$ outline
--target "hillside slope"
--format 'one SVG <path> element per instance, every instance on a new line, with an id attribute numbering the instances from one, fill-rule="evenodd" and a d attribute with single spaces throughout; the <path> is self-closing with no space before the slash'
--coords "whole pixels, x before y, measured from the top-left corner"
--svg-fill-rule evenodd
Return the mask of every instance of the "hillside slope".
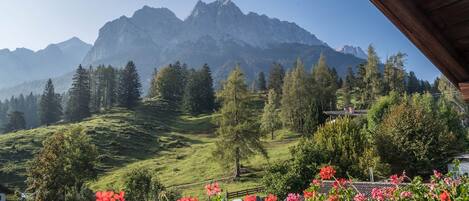
<path id="1" fill-rule="evenodd" d="M 177 114 L 164 103 L 156 102 L 147 102 L 134 111 L 116 108 L 104 114 L 96 115 L 80 123 L 57 125 L 12 133 L 0 135 L 0 183 L 23 188 L 27 163 L 40 148 L 44 139 L 53 133 L 74 126 L 81 126 L 85 128 L 97 146 L 100 154 L 98 167 L 100 171 L 98 179 L 90 182 L 90 187 L 94 190 L 121 189 L 123 175 L 133 169 L 145 167 L 156 171 L 163 183 L 167 186 L 179 189 L 184 195 L 195 195 L 204 196 L 203 183 L 212 180 L 227 179 L 233 174 L 220 166 L 219 162 L 213 159 L 211 154 L 216 140 L 214 133 L 213 115 L 203 115 L 196 117 Z M 264 140 L 270 159 L 257 156 L 243 162 L 244 177 L 239 181 L 233 182 L 229 179 L 221 182 L 225 190 L 240 190 L 244 188 L 258 186 L 262 175 L 262 170 L 265 165 L 278 160 L 285 160 L 290 157 L 289 148 L 297 143 L 297 136 L 286 131 L 279 131 L 277 140 Z"/>

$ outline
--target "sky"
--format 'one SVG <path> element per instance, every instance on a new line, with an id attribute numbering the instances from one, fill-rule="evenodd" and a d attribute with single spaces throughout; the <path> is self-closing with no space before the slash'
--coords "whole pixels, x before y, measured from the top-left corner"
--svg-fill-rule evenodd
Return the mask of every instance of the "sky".
<path id="1" fill-rule="evenodd" d="M 382 61 L 399 51 L 407 53 L 407 70 L 415 71 L 419 78 L 432 81 L 440 74 L 434 65 L 375 7 L 367 0 L 232 0 L 244 13 L 253 12 L 282 20 L 293 22 L 310 32 L 333 48 L 349 45 L 359 46 L 366 51 L 368 45 L 373 43 Z M 179 18 L 184 19 L 189 15 L 197 0 L 39 0 L 0 0 L 0 7 L 2 11 L 0 15 L 0 49 L 7 48 L 12 50 L 21 47 L 37 50 L 45 48 L 48 44 L 61 42 L 75 36 L 90 44 L 94 43 L 98 35 L 99 30 L 105 23 L 123 15 L 130 16 L 137 10 L 146 5 L 153 7 L 166 7 L 173 11 Z M 214 0 L 202 0 L 209 3 Z"/>

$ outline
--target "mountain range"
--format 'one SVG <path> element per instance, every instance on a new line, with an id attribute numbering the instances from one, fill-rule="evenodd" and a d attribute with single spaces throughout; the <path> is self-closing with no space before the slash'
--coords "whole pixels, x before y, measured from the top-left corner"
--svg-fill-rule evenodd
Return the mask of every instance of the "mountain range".
<path id="1" fill-rule="evenodd" d="M 328 64 L 336 69 L 339 75 L 344 75 L 348 67 L 354 67 L 363 62 L 363 55 L 348 51 L 348 48 L 341 51 L 334 50 L 311 33 L 292 22 L 288 22 L 251 12 L 245 14 L 230 0 L 218 0 L 211 3 L 198 1 L 189 16 L 183 20 L 178 18 L 173 12 L 166 8 L 154 8 L 146 6 L 138 10 L 130 17 L 124 16 L 106 23 L 99 31 L 98 37 L 92 47 L 84 43 L 80 45 L 64 45 L 60 43 L 44 49 L 56 49 L 57 54 L 47 63 L 37 63 L 33 66 L 40 66 L 49 76 L 63 74 L 67 75 L 55 79 L 61 83 L 69 85 L 71 76 L 70 72 L 80 63 L 86 66 L 103 64 L 121 67 L 130 60 L 134 61 L 138 68 L 144 87 L 148 86 L 153 70 L 176 61 L 184 62 L 190 67 L 199 68 L 206 62 L 211 67 L 216 84 L 221 80 L 238 64 L 242 67 L 248 79 L 254 79 L 259 72 L 267 72 L 273 62 L 279 62 L 287 68 L 291 67 L 297 58 L 301 58 L 309 70 L 317 61 L 321 53 L 326 56 Z M 45 80 L 28 82 L 9 88 L 0 89 L 0 99 L 19 93 L 29 93 L 29 90 L 39 94 L 43 89 L 35 89 Z M 47 75 L 40 74 L 35 77 L 28 77 L 14 81 L 17 83 L 29 80 L 45 79 Z M 13 70 L 20 71 L 21 67 L 13 65 L 7 65 L 8 72 Z M 77 37 L 63 43 L 74 43 L 79 44 Z M 64 52 L 74 52 L 76 57 L 66 56 Z M 60 90 L 66 90 L 67 86 L 56 86 Z M 2 62 L 0 57 L 0 66 L 5 66 Z"/>

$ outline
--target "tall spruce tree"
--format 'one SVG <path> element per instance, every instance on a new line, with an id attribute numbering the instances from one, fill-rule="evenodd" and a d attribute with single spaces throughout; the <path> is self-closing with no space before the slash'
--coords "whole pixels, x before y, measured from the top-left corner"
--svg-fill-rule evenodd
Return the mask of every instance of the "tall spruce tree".
<path id="1" fill-rule="evenodd" d="M 118 96 L 118 100 L 119 106 L 125 107 L 131 109 L 138 105 L 140 99 L 141 91 L 141 84 L 139 80 L 139 76 L 135 65 L 133 61 L 129 61 L 125 67 L 121 72 L 119 78 Z"/>
<path id="2" fill-rule="evenodd" d="M 307 134 L 310 132 L 305 125 L 307 120 L 310 116 L 311 107 L 313 99 L 312 92 L 313 92 L 312 87 L 311 75 L 308 74 L 305 70 L 303 63 L 299 58 L 295 63 L 295 64 L 291 71 L 286 74 L 283 86 L 283 91 L 281 101 L 281 109 L 280 116 L 282 121 L 285 126 L 296 132 Z"/>
<path id="3" fill-rule="evenodd" d="M 270 89 L 268 95 L 268 100 L 264 107 L 263 113 L 261 119 L 261 129 L 266 133 L 271 135 L 271 138 L 273 141 L 274 137 L 274 132 L 281 127 L 281 121 L 279 121 L 279 113 L 278 108 L 277 110 L 279 99 L 278 101 L 278 96 L 275 91 L 274 89 Z"/>
<path id="4" fill-rule="evenodd" d="M 331 110 L 335 110 L 336 106 L 336 92 L 338 87 L 337 84 L 337 73 L 333 73 L 333 72 L 327 65 L 325 55 L 321 54 L 318 62 L 313 69 L 312 75 L 312 79 L 314 87 L 314 95 L 316 98 L 322 111 Z"/>
<path id="5" fill-rule="evenodd" d="M 268 84 L 268 89 L 274 89 L 277 94 L 280 95 L 282 94 L 282 88 L 284 80 L 285 74 L 285 72 L 282 65 L 278 63 L 273 63 L 269 73 Z"/>
<path id="6" fill-rule="evenodd" d="M 410 71 L 407 77 L 407 93 L 411 94 L 420 92 L 419 91 L 419 84 L 420 84 L 418 79 L 413 71 Z"/>
<path id="7" fill-rule="evenodd" d="M 216 143 L 216 149 L 214 152 L 214 156 L 220 158 L 226 165 L 226 162 L 234 164 L 234 178 L 240 178 L 240 161 L 257 152 L 267 157 L 267 154 L 260 140 L 261 134 L 257 131 L 257 127 L 248 106 L 249 98 L 249 92 L 246 85 L 244 75 L 238 65 L 230 74 L 217 96 L 222 103 L 222 108 L 220 109 L 217 121 L 218 127 L 217 131 L 218 139 Z"/>
<path id="8" fill-rule="evenodd" d="M 153 95 L 153 97 L 157 97 L 179 105 L 183 98 L 188 73 L 187 72 L 187 68 L 185 68 L 185 65 L 181 65 L 178 61 L 175 64 L 171 64 L 159 70 L 156 77 L 153 77 L 155 85 L 151 90 L 150 95 Z"/>
<path id="9" fill-rule="evenodd" d="M 148 97 L 153 98 L 158 96 L 157 78 L 158 74 L 158 70 L 155 68 L 153 72 L 152 77 L 150 84 L 150 87 L 148 93 Z"/>
<path id="10" fill-rule="evenodd" d="M 48 125 L 57 122 L 61 119 L 62 111 L 60 96 L 59 94 L 55 93 L 54 87 L 53 83 L 51 79 L 49 79 L 46 84 L 43 94 L 42 94 L 39 106 L 40 125 Z"/>
<path id="11" fill-rule="evenodd" d="M 90 107 L 91 96 L 90 79 L 89 72 L 80 65 L 79 65 L 73 78 L 72 86 L 69 90 L 69 97 L 66 110 L 66 119 L 70 121 L 79 121 L 90 116 L 91 116 Z"/>
<path id="12" fill-rule="evenodd" d="M 267 89 L 266 84 L 265 76 L 263 72 L 261 72 L 258 74 L 257 83 L 257 88 L 260 92 L 264 92 Z"/>
<path id="13" fill-rule="evenodd" d="M 183 100 L 183 109 L 188 113 L 195 115 L 207 112 L 213 111 L 214 107 L 214 99 L 213 82 L 210 70 L 206 63 L 200 70 L 194 71 L 196 70 L 188 71 L 190 72 L 188 76 L 184 95 Z"/>
<path id="14" fill-rule="evenodd" d="M 384 73 L 383 77 L 384 81 L 384 90 L 385 94 L 389 93 L 391 91 L 395 91 L 401 93 L 405 92 L 405 68 L 404 70 L 405 60 L 406 54 L 399 52 L 397 54 L 393 55 L 388 58 L 384 67 Z"/>
<path id="15" fill-rule="evenodd" d="M 26 123 L 24 115 L 24 112 L 14 111 L 8 114 L 8 121 L 6 125 L 5 124 L 3 129 L 5 133 L 7 132 L 11 132 L 24 129 L 26 128 Z"/>
<path id="16" fill-rule="evenodd" d="M 374 47 L 371 45 L 369 45 L 368 50 L 368 56 L 367 61 L 364 68 L 365 68 L 364 80 L 363 81 L 365 86 L 364 93 L 364 102 L 365 106 L 368 106 L 372 104 L 378 97 L 382 95 L 383 90 L 382 89 L 383 85 L 381 75 L 379 71 L 379 58 L 376 52 Z"/>

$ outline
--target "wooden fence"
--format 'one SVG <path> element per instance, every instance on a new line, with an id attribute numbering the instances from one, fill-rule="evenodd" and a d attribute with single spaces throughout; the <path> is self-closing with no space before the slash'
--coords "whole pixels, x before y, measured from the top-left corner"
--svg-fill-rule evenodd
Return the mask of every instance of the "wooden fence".
<path id="1" fill-rule="evenodd" d="M 245 189 L 240 191 L 228 192 L 227 190 L 226 194 L 226 198 L 228 199 L 242 197 L 248 195 L 257 194 L 255 193 L 263 192 L 264 188 L 262 187 L 254 187 L 256 188 Z"/>

